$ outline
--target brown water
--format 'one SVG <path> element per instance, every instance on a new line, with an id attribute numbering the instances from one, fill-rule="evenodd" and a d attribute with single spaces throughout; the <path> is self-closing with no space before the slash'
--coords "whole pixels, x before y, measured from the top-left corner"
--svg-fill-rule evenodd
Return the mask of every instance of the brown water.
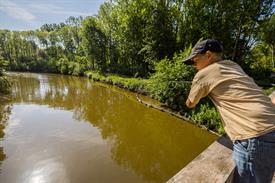
<path id="1" fill-rule="evenodd" d="M 217 137 L 189 123 L 167 114 L 144 106 L 136 101 L 134 95 L 119 89 L 113 89 L 92 82 L 85 78 L 47 74 L 13 73 L 9 75 L 14 79 L 12 109 L 8 120 L 4 126 L 3 133 L 0 140 L 0 146 L 3 150 L 0 160 L 0 183 L 36 183 L 40 182 L 63 183 L 130 183 L 165 182 L 187 164 L 214 141 Z"/>

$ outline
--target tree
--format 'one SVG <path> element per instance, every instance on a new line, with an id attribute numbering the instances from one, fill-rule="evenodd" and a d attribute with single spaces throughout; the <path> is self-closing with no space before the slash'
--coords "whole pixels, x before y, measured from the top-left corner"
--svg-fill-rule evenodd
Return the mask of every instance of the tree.
<path id="1" fill-rule="evenodd" d="M 145 58 L 147 62 L 158 61 L 166 57 L 171 58 L 172 58 L 175 51 L 176 45 L 176 39 L 175 32 L 173 26 L 172 14 L 172 10 L 170 2 L 166 0 L 154 0 L 152 5 L 153 7 L 148 19 L 147 25 L 145 29 L 145 42 L 143 50 L 144 51 L 146 52 L 146 56 L 149 57 L 150 60 L 149 60 Z"/>
<path id="2" fill-rule="evenodd" d="M 225 50 L 225 57 L 236 61 L 245 68 L 247 68 L 247 66 L 243 64 L 243 60 L 250 50 L 251 46 L 253 46 L 255 37 L 258 30 L 259 24 L 260 22 L 271 14 L 273 0 L 234 0 L 230 1 L 212 0 L 185 0 L 181 13 L 182 18 L 177 18 L 182 21 L 180 22 L 178 34 L 180 34 L 180 47 L 182 48 L 186 47 L 190 43 L 194 44 L 201 38 L 214 38 L 220 40 L 226 49 Z"/>
<path id="3" fill-rule="evenodd" d="M 91 63 L 93 69 L 97 69 L 101 71 L 106 71 L 106 37 L 105 35 L 97 25 L 96 20 L 94 17 L 87 17 L 83 22 L 82 32 L 83 40 L 83 46 L 87 56 L 89 59 Z"/>
<path id="4" fill-rule="evenodd" d="M 255 49 L 251 52 L 257 40 L 256 33 L 261 32 L 261 40 L 269 44 L 274 56 L 274 15 L 269 18 L 274 8 L 273 0 L 233 0 L 229 1 L 213 0 L 112 0 L 102 4 L 97 16 L 86 17 L 84 21 L 82 17 L 69 17 L 65 22 L 42 25 L 39 30 L 31 31 L 16 31 L 0 30 L 0 49 L 5 60 L 9 61 L 11 70 L 35 71 L 39 68 L 45 71 L 69 73 L 84 73 L 83 68 L 92 69 L 97 71 L 112 72 L 125 75 L 139 77 L 147 77 L 155 72 L 154 66 L 163 59 L 172 59 L 174 55 L 182 52 L 185 48 L 195 44 L 199 39 L 214 38 L 220 40 L 225 48 L 224 52 L 225 58 L 236 60 L 246 71 L 257 65 L 249 56 L 260 56 L 263 49 Z M 80 72 L 74 71 L 73 67 L 79 67 Z M 264 57 L 261 62 L 265 63 L 265 59 L 270 57 Z M 83 62 L 86 57 L 89 63 Z M 47 65 L 43 68 L 41 64 Z"/>
<path id="5" fill-rule="evenodd" d="M 267 43 L 271 47 L 272 61 L 272 68 L 275 68 L 274 61 L 275 44 L 275 14 L 274 14 L 265 22 L 264 22 L 261 28 L 260 36 L 263 41 Z"/>
<path id="6" fill-rule="evenodd" d="M 120 68 L 121 68 L 118 61 L 119 60 L 118 41 L 115 39 L 118 26 L 118 22 L 116 17 L 116 13 L 114 9 L 113 10 L 114 5 L 110 2 L 105 2 L 105 3 L 101 5 L 99 11 L 98 10 L 97 23 L 98 25 L 104 33 L 106 37 L 106 63 L 108 66 L 108 71 L 111 72 L 119 72 Z"/>
<path id="7" fill-rule="evenodd" d="M 4 59 L 1 54 L 1 51 L 0 53 L 0 76 L 3 76 L 6 68 L 8 66 L 8 62 L 4 60 Z"/>

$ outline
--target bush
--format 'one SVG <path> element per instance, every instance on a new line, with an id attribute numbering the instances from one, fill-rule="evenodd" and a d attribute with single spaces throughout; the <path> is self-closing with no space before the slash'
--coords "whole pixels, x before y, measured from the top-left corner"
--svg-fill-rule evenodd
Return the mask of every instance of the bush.
<path id="1" fill-rule="evenodd" d="M 69 61 L 65 56 L 64 58 L 60 58 L 56 63 L 57 68 L 60 73 L 63 74 L 68 74 Z"/>
<path id="2" fill-rule="evenodd" d="M 216 131 L 222 134 L 224 133 L 224 131 L 220 115 L 215 108 L 212 102 L 208 99 L 203 99 L 195 108 L 191 110 L 186 107 L 185 102 L 189 94 L 191 83 L 185 82 L 186 81 L 190 81 L 193 79 L 195 72 L 194 68 L 186 65 L 182 63 L 182 60 L 188 56 L 192 48 L 190 47 L 177 56 L 176 54 L 172 60 L 166 59 L 161 60 L 155 67 L 156 73 L 150 77 L 148 86 L 149 92 L 153 98 L 165 103 L 169 107 L 180 112 L 189 114 L 196 123 L 206 126 L 208 129 Z"/>
<path id="3" fill-rule="evenodd" d="M 177 56 L 176 54 L 172 60 L 166 59 L 161 60 L 155 67 L 156 72 L 150 77 L 149 82 L 149 91 L 152 97 L 164 103 L 170 107 L 175 110 L 187 110 L 184 104 L 189 92 L 191 84 L 191 82 L 187 82 L 193 78 L 195 71 L 193 68 L 182 63 L 182 60 L 188 56 L 192 48 L 190 47 Z"/>
<path id="4" fill-rule="evenodd" d="M 6 68 L 7 68 L 8 64 L 8 62 L 4 60 L 2 56 L 1 55 L 0 53 L 0 76 L 3 76 Z"/>
<path id="5" fill-rule="evenodd" d="M 0 76 L 0 94 L 7 94 L 11 92 L 11 84 L 9 80 L 8 80 L 6 76 Z"/>
<path id="6" fill-rule="evenodd" d="M 263 90 L 266 95 L 270 95 L 274 90 L 275 92 L 275 87 L 271 87 Z"/>
<path id="7" fill-rule="evenodd" d="M 114 85 L 115 85 L 121 88 L 127 89 L 131 91 L 134 91 L 139 93 L 148 94 L 148 88 L 147 90 L 148 82 L 146 79 L 136 78 L 129 78 L 116 75 L 113 74 L 105 75 L 99 72 L 89 71 L 88 71 L 84 73 L 86 76 L 95 81 L 99 81 Z"/>
<path id="8" fill-rule="evenodd" d="M 220 115 L 219 113 L 211 102 L 208 98 L 204 99 L 203 99 L 199 105 L 194 109 L 191 111 L 191 115 L 194 121 L 199 124 L 202 125 L 206 126 L 209 130 L 217 131 L 218 133 L 223 134 L 225 133 Z"/>
<path id="9" fill-rule="evenodd" d="M 191 47 L 179 54 L 174 56 L 172 60 L 166 59 L 161 60 L 158 64 L 155 65 L 155 73 L 148 79 L 134 78 L 130 78 L 124 77 L 117 75 L 111 75 L 103 74 L 99 72 L 92 71 L 88 71 L 84 74 L 95 81 L 99 81 L 114 85 L 133 91 L 149 94 L 154 98 L 166 104 L 166 105 L 174 110 L 179 111 L 182 113 L 188 113 L 196 123 L 206 126 L 208 129 L 216 131 L 219 133 L 223 134 L 224 131 L 220 116 L 216 110 L 212 102 L 208 98 L 204 99 L 199 103 L 195 109 L 190 110 L 185 106 L 185 102 L 188 96 L 191 86 L 191 82 L 185 82 L 193 79 L 195 72 L 194 68 L 186 65 L 182 63 L 182 60 L 188 56 L 191 49 Z"/>
<path id="10" fill-rule="evenodd" d="M 90 65 L 89 61 L 85 58 L 87 57 L 76 56 L 76 59 L 74 63 L 74 66 L 72 74 L 73 75 L 83 76 L 85 71 L 89 69 Z"/>

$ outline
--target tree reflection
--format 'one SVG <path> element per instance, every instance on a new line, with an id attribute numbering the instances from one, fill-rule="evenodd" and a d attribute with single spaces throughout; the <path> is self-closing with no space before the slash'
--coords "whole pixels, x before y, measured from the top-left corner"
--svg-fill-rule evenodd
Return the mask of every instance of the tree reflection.
<path id="1" fill-rule="evenodd" d="M 11 111 L 11 106 L 10 101 L 11 103 L 9 96 L 4 96 L 6 97 L 0 96 L 0 143 L 5 135 L 4 129 L 5 129 L 6 122 Z M 6 157 L 4 150 L 2 146 L 0 146 L 0 166 Z M 0 173 L 1 171 L 1 166 L 0 168 Z"/>
<path id="2" fill-rule="evenodd" d="M 129 169 L 133 170 L 145 180 L 155 182 L 164 182 L 176 173 L 196 156 L 212 142 L 217 138 L 188 123 L 184 123 L 180 120 L 158 111 L 147 108 L 122 94 L 107 88 L 95 85 L 85 78 L 49 75 L 25 74 L 21 76 L 14 76 L 17 80 L 13 87 L 14 102 L 18 103 L 22 102 L 27 103 L 32 103 L 49 106 L 55 108 L 73 111 L 76 121 L 84 120 L 89 122 L 100 130 L 102 138 L 107 140 L 111 146 L 112 158 L 119 165 Z"/>

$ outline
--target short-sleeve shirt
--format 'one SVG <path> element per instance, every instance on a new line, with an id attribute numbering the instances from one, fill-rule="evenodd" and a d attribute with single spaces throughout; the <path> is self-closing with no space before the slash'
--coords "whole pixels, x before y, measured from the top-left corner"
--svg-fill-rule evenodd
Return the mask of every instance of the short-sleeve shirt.
<path id="1" fill-rule="evenodd" d="M 263 93 L 262 89 L 258 87 L 254 80 L 245 73 L 239 65 L 232 61 L 228 60 L 221 60 L 223 61 L 216 62 L 198 71 L 193 80 L 191 89 L 188 98 L 192 103 L 197 104 L 200 100 L 202 98 L 208 95 L 211 99 L 220 113 L 226 133 L 233 141 L 246 139 L 259 136 L 275 130 L 275 108 L 268 96 Z"/>

